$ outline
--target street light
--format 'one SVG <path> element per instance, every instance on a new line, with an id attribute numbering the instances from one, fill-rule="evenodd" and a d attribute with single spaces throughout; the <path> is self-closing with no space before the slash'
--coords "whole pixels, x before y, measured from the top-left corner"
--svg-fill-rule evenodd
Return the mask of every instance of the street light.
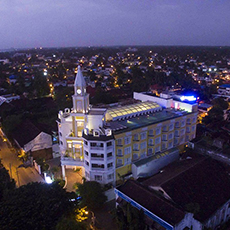
<path id="1" fill-rule="evenodd" d="M 92 216 L 91 219 L 92 229 L 94 229 L 96 218 L 94 212 L 92 211 L 85 211 L 85 214 L 89 215 L 87 214 L 90 212 L 91 212 Z"/>

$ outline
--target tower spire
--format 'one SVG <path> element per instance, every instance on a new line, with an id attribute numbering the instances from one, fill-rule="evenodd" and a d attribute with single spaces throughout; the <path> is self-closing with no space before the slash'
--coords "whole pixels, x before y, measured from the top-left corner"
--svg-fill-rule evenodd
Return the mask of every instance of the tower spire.
<path id="1" fill-rule="evenodd" d="M 78 68 L 74 84 L 75 95 L 82 95 L 86 93 L 86 85 L 85 80 L 82 73 L 80 65 L 79 64 Z"/>
<path id="2" fill-rule="evenodd" d="M 82 73 L 81 68 L 79 65 L 78 68 L 74 84 L 74 90 L 75 92 L 73 96 L 72 95 L 73 101 L 73 107 L 74 111 L 75 111 L 79 113 L 88 113 L 89 109 L 89 94 L 86 93 L 86 83 Z"/>

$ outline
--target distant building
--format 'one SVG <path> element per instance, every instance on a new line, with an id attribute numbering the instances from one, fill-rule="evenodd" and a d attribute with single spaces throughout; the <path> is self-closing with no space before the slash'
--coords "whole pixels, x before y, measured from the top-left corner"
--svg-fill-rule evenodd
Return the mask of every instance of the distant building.
<path id="1" fill-rule="evenodd" d="M 220 85 L 218 90 L 218 94 L 230 96 L 230 84 L 223 84 L 225 85 Z"/>
<path id="2" fill-rule="evenodd" d="M 10 77 L 9 75 L 8 82 L 11 84 L 15 84 L 17 82 L 18 78 L 19 77 L 15 75 L 11 75 Z"/>
<path id="3" fill-rule="evenodd" d="M 133 175 L 137 178 L 147 174 L 150 175 L 153 168 L 158 169 L 174 160 L 178 157 L 178 152 L 173 148 L 182 149 L 186 143 L 195 137 L 196 130 L 197 110 L 197 104 L 184 101 L 176 100 L 169 96 L 164 94 L 163 97 L 157 97 L 150 94 L 140 93 L 134 93 L 135 103 L 127 105 L 108 108 L 92 108 L 89 104 L 89 95 L 86 91 L 86 84 L 79 66 L 74 85 L 73 108 L 64 110 L 59 112 L 58 117 L 59 143 L 62 154 L 61 161 L 63 177 L 65 174 L 65 168 L 69 168 L 82 167 L 87 180 L 94 180 L 104 184 L 109 183 L 114 183 L 125 178 Z M 148 164 L 148 170 L 142 170 L 144 158 Z M 158 158 L 166 159 L 163 164 Z M 156 156 L 156 159 L 151 157 Z"/>
<path id="4" fill-rule="evenodd" d="M 14 100 L 19 100 L 20 98 L 20 96 L 18 95 L 6 94 L 8 95 L 4 95 L 0 96 L 0 107 L 4 102 L 8 103 Z"/>
<path id="5" fill-rule="evenodd" d="M 0 64 L 9 64 L 9 59 L 0 59 Z"/>
<path id="6" fill-rule="evenodd" d="M 172 163 L 164 168 L 157 174 L 141 183 L 133 180 L 129 180 L 115 189 L 117 206 L 124 207 L 125 203 L 129 203 L 136 208 L 144 211 L 146 224 L 149 226 L 149 229 L 166 229 L 173 230 L 192 229 L 201 230 L 205 228 L 215 229 L 219 225 L 224 223 L 229 220 L 230 214 L 230 185 L 229 168 L 227 168 L 219 162 L 210 158 L 200 157 L 193 157 L 195 156 Z"/>
<path id="7" fill-rule="evenodd" d="M 34 159 L 43 158 L 47 160 L 52 158 L 52 135 L 51 135 L 47 133 L 39 127 L 39 128 L 32 123 L 28 120 L 24 120 L 12 133 L 12 135 L 15 142 L 19 148 L 21 152 L 21 154 L 28 153 L 30 157 L 31 155 Z"/>
<path id="8" fill-rule="evenodd" d="M 213 105 L 205 103 L 201 103 L 198 105 L 198 109 L 199 113 L 198 116 L 198 120 L 201 124 L 203 118 L 208 115 L 208 113 L 213 107 Z"/>

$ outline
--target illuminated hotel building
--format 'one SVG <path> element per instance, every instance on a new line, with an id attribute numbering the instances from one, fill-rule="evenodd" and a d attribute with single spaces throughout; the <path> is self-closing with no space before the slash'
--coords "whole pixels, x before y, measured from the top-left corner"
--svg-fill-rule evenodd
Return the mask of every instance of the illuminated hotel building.
<path id="1" fill-rule="evenodd" d="M 152 175 L 160 166 L 164 166 L 179 157 L 179 150 L 183 148 L 186 143 L 195 137 L 197 116 L 197 104 L 175 100 L 163 93 L 160 98 L 147 93 L 134 93 L 134 98 L 138 102 L 124 106 L 112 107 L 108 109 L 104 108 L 92 108 L 89 104 L 89 95 L 86 91 L 86 84 L 79 66 L 76 77 L 74 87 L 75 92 L 73 96 L 73 108 L 60 111 L 58 115 L 59 142 L 61 154 L 62 175 L 65 177 L 65 168 L 71 168 L 82 167 L 84 176 L 88 180 L 94 180 L 104 184 L 109 183 L 114 183 L 129 176 L 135 178 Z"/>

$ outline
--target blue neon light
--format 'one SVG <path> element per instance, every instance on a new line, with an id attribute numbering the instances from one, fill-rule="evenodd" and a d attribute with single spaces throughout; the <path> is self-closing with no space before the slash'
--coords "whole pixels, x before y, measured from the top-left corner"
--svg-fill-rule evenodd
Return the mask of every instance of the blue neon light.
<path id="1" fill-rule="evenodd" d="M 196 101 L 197 98 L 196 97 L 192 95 L 193 96 L 181 96 L 180 99 L 182 101 L 186 101 L 184 100 L 191 101 Z"/>

